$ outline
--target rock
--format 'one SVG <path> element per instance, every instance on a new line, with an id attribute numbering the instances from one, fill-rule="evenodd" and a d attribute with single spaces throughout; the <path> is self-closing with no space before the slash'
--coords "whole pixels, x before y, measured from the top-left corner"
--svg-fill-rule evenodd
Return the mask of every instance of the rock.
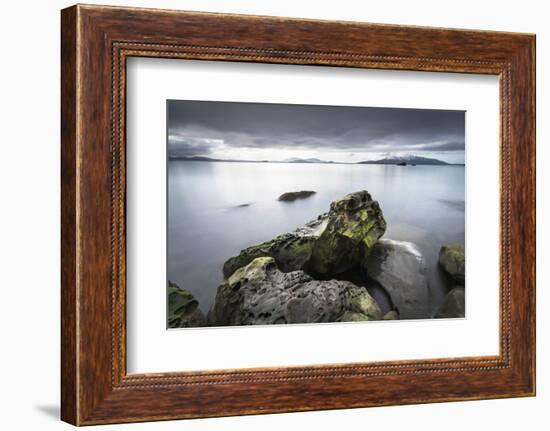
<path id="1" fill-rule="evenodd" d="M 436 318 L 465 318 L 465 289 L 462 287 L 455 287 L 448 293 L 444 302 L 440 308 L 435 315 Z"/>
<path id="2" fill-rule="evenodd" d="M 350 194 L 339 200 L 332 202 L 330 208 L 327 219 L 327 225 L 315 243 L 310 258 L 305 267 L 306 271 L 317 278 L 327 279 L 344 272 L 359 265 L 365 256 L 369 254 L 379 238 L 385 233 L 386 223 L 377 201 L 372 200 L 371 196 L 366 190 Z"/>
<path id="3" fill-rule="evenodd" d="M 390 311 L 386 313 L 383 317 L 383 320 L 399 320 L 399 316 L 398 312 L 394 310 L 390 310 Z"/>
<path id="4" fill-rule="evenodd" d="M 280 235 L 269 241 L 242 250 L 239 255 L 226 260 L 223 270 L 225 279 L 239 268 L 248 264 L 258 257 L 269 256 L 274 258 L 279 269 L 284 272 L 303 270 L 316 278 L 328 279 L 357 266 L 369 252 L 381 235 L 385 232 L 386 224 L 378 204 L 366 191 L 350 194 L 339 200 L 332 202 L 328 212 L 292 232 Z"/>
<path id="5" fill-rule="evenodd" d="M 299 191 L 297 192 L 286 192 L 279 196 L 278 200 L 287 202 L 294 201 L 298 199 L 303 199 L 311 196 L 317 192 L 313 191 Z"/>
<path id="6" fill-rule="evenodd" d="M 372 280 L 380 284 L 388 293 L 394 306 L 397 310 L 400 319 L 408 319 L 423 318 L 428 314 L 429 300 L 429 295 L 425 261 L 422 255 L 413 243 L 383 239 L 376 244 L 370 254 L 363 260 L 362 268 L 368 279 Z"/>
<path id="7" fill-rule="evenodd" d="M 210 325 L 244 325 L 330 322 L 377 320 L 382 319 L 382 314 L 378 305 L 365 288 L 359 287 L 348 281 L 328 280 L 320 281 L 314 279 L 302 271 L 282 272 L 278 269 L 274 257 L 258 257 L 245 266 L 238 269 L 218 287 L 215 302 L 208 315 Z"/>
<path id="8" fill-rule="evenodd" d="M 241 251 L 239 255 L 229 259 L 224 263 L 223 270 L 224 278 L 228 278 L 232 274 L 239 268 L 246 266 L 255 259 L 259 257 L 271 256 L 275 259 L 282 271 L 287 272 L 303 268 L 305 264 L 310 258 L 313 246 L 318 237 L 313 233 L 305 233 L 301 231 L 297 231 L 280 235 L 271 240 L 258 245 L 249 247 Z"/>
<path id="9" fill-rule="evenodd" d="M 172 328 L 197 327 L 206 326 L 206 319 L 199 307 L 199 303 L 190 292 L 180 288 L 169 280 L 168 287 L 168 326 Z"/>
<path id="10" fill-rule="evenodd" d="M 306 263 L 310 258 L 314 243 L 326 227 L 328 218 L 328 213 L 320 215 L 316 220 L 311 221 L 291 232 L 280 235 L 271 240 L 258 245 L 252 246 L 240 251 L 239 255 L 230 258 L 224 263 L 223 270 L 224 278 L 228 278 L 232 274 L 239 268 L 247 265 L 253 260 L 258 257 L 270 256 L 274 258 L 280 270 L 287 272 L 303 269 Z"/>
<path id="11" fill-rule="evenodd" d="M 464 285 L 465 281 L 465 250 L 463 245 L 457 244 L 442 246 L 439 253 L 439 263 L 444 270 L 460 285 Z"/>

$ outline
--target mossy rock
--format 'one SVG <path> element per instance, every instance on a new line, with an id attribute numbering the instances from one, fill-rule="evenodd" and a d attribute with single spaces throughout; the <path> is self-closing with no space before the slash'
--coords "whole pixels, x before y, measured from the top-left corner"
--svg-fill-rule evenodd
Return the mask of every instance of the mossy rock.
<path id="1" fill-rule="evenodd" d="M 328 212 L 292 232 L 283 234 L 261 244 L 252 246 L 243 250 L 236 256 L 230 258 L 224 263 L 223 274 L 226 279 L 238 269 L 248 264 L 258 257 L 270 256 L 274 259 L 279 269 L 283 272 L 302 270 L 318 279 L 330 279 L 357 266 L 372 249 L 378 240 L 385 232 L 386 224 L 381 210 L 377 202 L 372 200 L 371 196 L 366 190 L 347 195 L 343 198 L 332 202 Z"/>
<path id="2" fill-rule="evenodd" d="M 464 245 L 456 244 L 442 246 L 439 253 L 439 263 L 444 270 L 460 285 L 464 285 L 465 281 L 465 250 Z"/>
<path id="3" fill-rule="evenodd" d="M 378 320 L 382 320 L 382 314 L 379 306 L 365 288 L 357 286 L 348 281 L 332 280 L 315 280 L 303 271 L 282 272 L 278 269 L 274 258 L 267 256 L 255 259 L 244 267 L 239 268 L 219 286 L 214 304 L 208 314 L 209 325 L 215 326 L 273 324 L 309 323 Z"/>
<path id="4" fill-rule="evenodd" d="M 303 235 L 296 233 L 287 233 L 278 236 L 271 240 L 258 245 L 249 247 L 241 251 L 238 256 L 233 257 L 229 259 L 224 263 L 223 270 L 224 278 L 228 277 L 232 274 L 239 268 L 246 266 L 256 258 L 268 256 L 273 257 L 282 271 L 287 272 L 304 268 L 305 264 L 310 258 L 313 246 L 318 237 L 311 235 Z"/>
<path id="5" fill-rule="evenodd" d="M 372 320 L 373 319 L 369 319 L 369 316 L 362 313 L 355 312 L 351 311 L 346 311 L 342 316 L 340 320 L 340 322 L 359 322 Z"/>
<path id="6" fill-rule="evenodd" d="M 371 195 L 364 190 L 356 193 L 348 194 L 343 198 L 332 203 L 328 215 L 328 222 L 326 227 L 315 244 L 309 261 L 306 266 L 306 271 L 318 278 L 326 279 L 347 271 L 359 265 L 364 258 L 369 254 L 380 237 L 385 233 L 386 223 L 381 210 L 377 201 L 372 200 Z"/>
<path id="7" fill-rule="evenodd" d="M 206 326 L 206 319 L 199 307 L 199 303 L 198 302 L 191 293 L 184 289 L 179 288 L 177 285 L 169 281 L 167 292 L 168 300 L 168 327 L 173 328 L 198 327 Z"/>

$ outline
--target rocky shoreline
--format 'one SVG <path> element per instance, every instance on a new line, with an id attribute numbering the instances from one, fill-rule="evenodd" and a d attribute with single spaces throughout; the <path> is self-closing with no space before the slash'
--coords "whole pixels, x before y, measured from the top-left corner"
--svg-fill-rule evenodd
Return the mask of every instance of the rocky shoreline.
<path id="1" fill-rule="evenodd" d="M 291 232 L 283 234 L 263 243 L 246 248 L 237 255 L 229 258 L 223 265 L 224 280 L 217 289 L 215 301 L 206 316 L 198 309 L 198 301 L 187 291 L 170 282 L 168 289 L 168 326 L 172 328 L 189 327 L 330 322 L 343 322 L 426 318 L 419 311 L 425 308 L 429 300 L 429 289 L 424 258 L 413 243 L 381 238 L 386 230 L 386 223 L 380 206 L 366 190 L 349 194 L 331 203 L 329 211 Z M 460 245 L 446 245 L 441 248 L 438 264 L 456 285 L 448 294 L 442 306 L 433 314 L 434 318 L 464 317 L 464 247 Z M 391 300 L 391 310 L 383 314 L 380 306 L 369 292 L 368 287 L 375 284 L 385 290 Z M 289 196 L 298 193 L 297 199 L 305 197 L 299 195 L 308 192 L 289 192 Z"/>

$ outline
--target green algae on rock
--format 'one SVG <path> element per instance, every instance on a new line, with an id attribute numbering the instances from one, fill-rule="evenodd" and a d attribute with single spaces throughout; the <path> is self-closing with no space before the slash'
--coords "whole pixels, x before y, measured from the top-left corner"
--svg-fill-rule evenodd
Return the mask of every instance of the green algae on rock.
<path id="1" fill-rule="evenodd" d="M 168 326 L 172 328 L 199 327 L 207 325 L 206 318 L 198 306 L 199 304 L 192 294 L 184 289 L 180 288 L 175 284 L 169 281 L 168 284 Z"/>
<path id="2" fill-rule="evenodd" d="M 383 316 L 378 305 L 365 288 L 357 286 L 348 281 L 330 280 L 315 280 L 303 271 L 281 272 L 278 268 L 274 258 L 265 256 L 256 258 L 247 265 L 238 269 L 225 280 L 218 288 L 215 302 L 208 315 L 209 324 L 213 326 L 232 325 L 277 324 L 381 320 Z"/>
<path id="3" fill-rule="evenodd" d="M 310 259 L 305 268 L 307 272 L 318 278 L 328 278 L 346 271 L 358 265 L 370 252 L 378 240 L 384 233 L 386 229 L 386 223 L 377 201 L 372 200 L 371 196 L 366 190 L 349 194 L 342 198 L 331 203 L 327 225 L 314 245 Z"/>
<path id="4" fill-rule="evenodd" d="M 224 277 L 226 278 L 240 268 L 247 265 L 256 258 L 264 256 L 269 256 L 273 257 L 284 272 L 287 272 L 303 268 L 304 264 L 310 259 L 312 249 L 317 237 L 313 235 L 304 235 L 294 232 L 280 235 L 271 240 L 258 245 L 249 247 L 241 251 L 239 255 L 229 259 L 224 263 L 223 270 Z"/>
<path id="5" fill-rule="evenodd" d="M 377 202 L 373 200 L 368 192 L 360 191 L 346 196 L 331 203 L 329 212 L 321 215 L 316 219 L 290 233 L 280 235 L 269 241 L 243 249 L 238 256 L 232 257 L 225 262 L 223 270 L 225 279 L 239 268 L 248 264 L 257 257 L 270 256 L 274 258 L 279 269 L 284 272 L 303 270 L 316 278 L 328 279 L 359 265 L 385 231 L 386 225 L 382 212 Z"/>
<path id="6" fill-rule="evenodd" d="M 442 246 L 439 253 L 439 262 L 442 268 L 460 285 L 464 285 L 465 281 L 465 250 L 464 245 L 456 244 Z"/>

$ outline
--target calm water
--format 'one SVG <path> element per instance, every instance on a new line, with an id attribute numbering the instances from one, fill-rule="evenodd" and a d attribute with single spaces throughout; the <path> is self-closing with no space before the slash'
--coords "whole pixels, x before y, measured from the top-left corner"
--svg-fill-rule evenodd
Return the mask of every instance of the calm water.
<path id="1" fill-rule="evenodd" d="M 214 300 L 217 287 L 222 280 L 223 262 L 244 248 L 270 239 L 279 234 L 292 230 L 328 210 L 330 202 L 348 193 L 366 189 L 379 202 L 388 225 L 384 238 L 415 242 L 426 259 L 429 271 L 431 309 L 435 310 L 443 300 L 448 288 L 448 281 L 437 265 L 438 252 L 442 244 L 457 242 L 464 243 L 465 223 L 464 202 L 465 168 L 461 166 L 412 166 L 242 163 L 169 161 L 168 173 L 168 278 L 189 291 L 197 298 L 203 311 L 207 312 Z M 277 197 L 285 191 L 314 190 L 318 193 L 310 198 L 293 202 L 278 202 Z"/>

